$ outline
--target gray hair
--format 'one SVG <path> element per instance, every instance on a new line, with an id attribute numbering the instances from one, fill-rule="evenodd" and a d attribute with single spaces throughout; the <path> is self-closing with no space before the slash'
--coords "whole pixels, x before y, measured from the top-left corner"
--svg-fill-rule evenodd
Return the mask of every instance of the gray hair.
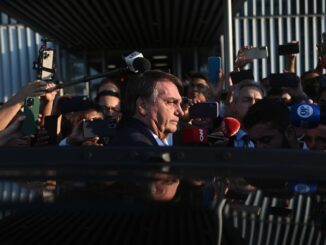
<path id="1" fill-rule="evenodd" d="M 239 83 L 235 85 L 235 88 L 233 96 L 233 100 L 235 103 L 239 99 L 240 95 L 242 89 L 246 87 L 254 87 L 261 91 L 262 96 L 264 97 L 266 96 L 266 92 L 264 88 L 260 83 L 253 80 L 252 80 L 246 79 L 248 80 L 244 80 Z"/>

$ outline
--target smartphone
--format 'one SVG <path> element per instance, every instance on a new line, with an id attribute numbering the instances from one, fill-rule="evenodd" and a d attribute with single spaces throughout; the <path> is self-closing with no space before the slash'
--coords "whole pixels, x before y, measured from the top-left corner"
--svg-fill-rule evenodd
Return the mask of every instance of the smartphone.
<path id="1" fill-rule="evenodd" d="M 40 51 L 39 60 L 39 64 L 38 79 L 45 81 L 51 81 L 54 79 L 55 59 L 55 50 L 51 48 L 45 48 Z"/>
<path id="2" fill-rule="evenodd" d="M 95 120 L 91 121 L 87 120 L 83 122 L 83 134 L 85 138 L 104 137 L 111 137 L 115 136 L 117 128 L 117 122 L 112 120 Z"/>
<path id="3" fill-rule="evenodd" d="M 267 58 L 268 56 L 268 47 L 266 46 L 262 46 L 264 47 L 256 47 L 249 49 L 243 51 L 245 59 L 253 60 L 254 59 L 260 59 Z"/>
<path id="4" fill-rule="evenodd" d="M 189 117 L 192 118 L 218 118 L 219 116 L 219 106 L 218 102 L 202 102 L 204 103 L 199 103 L 195 104 L 189 108 Z"/>
<path id="5" fill-rule="evenodd" d="M 275 74 L 270 74 L 269 79 L 269 83 L 271 87 L 297 87 L 299 84 L 300 80 L 295 73 L 273 73 Z"/>
<path id="6" fill-rule="evenodd" d="M 52 116 L 47 116 L 45 117 L 44 126 L 45 130 L 46 129 L 48 137 L 49 135 L 49 139 L 48 141 L 49 145 L 57 145 L 58 141 L 57 133 L 58 125 L 58 116 L 56 115 L 50 115 Z"/>
<path id="7" fill-rule="evenodd" d="M 294 43 L 289 43 L 281 45 L 278 46 L 278 54 L 279 56 L 283 55 L 294 54 L 299 53 L 299 43 L 298 41 Z"/>
<path id="8" fill-rule="evenodd" d="M 208 76 L 209 82 L 216 84 L 219 80 L 219 76 L 218 75 L 221 68 L 221 57 L 215 56 L 210 56 L 212 57 L 208 57 Z"/>
<path id="9" fill-rule="evenodd" d="M 28 135 L 35 134 L 37 131 L 37 125 L 39 113 L 40 102 L 39 98 L 35 97 L 27 97 L 25 100 L 23 109 L 24 111 L 25 118 L 22 124 L 22 128 L 21 130 L 24 135 Z"/>
<path id="10" fill-rule="evenodd" d="M 94 102 L 87 96 L 75 96 L 71 97 L 61 97 L 58 102 L 58 105 L 60 110 L 63 114 L 71 112 L 82 111 L 86 110 L 94 106 Z"/>
<path id="11" fill-rule="evenodd" d="M 231 72 L 230 75 L 233 84 L 236 84 L 244 80 L 254 80 L 254 77 L 253 72 L 250 68 L 249 70 L 241 70 L 238 72 Z"/>

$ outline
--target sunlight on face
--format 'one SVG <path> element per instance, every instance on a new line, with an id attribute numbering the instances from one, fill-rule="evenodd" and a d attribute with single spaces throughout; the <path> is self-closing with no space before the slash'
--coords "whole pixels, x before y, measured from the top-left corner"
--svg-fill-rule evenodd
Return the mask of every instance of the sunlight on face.
<path id="1" fill-rule="evenodd" d="M 158 81 L 156 85 L 155 90 L 157 90 L 157 96 L 155 96 L 153 101 L 147 106 L 147 120 L 151 130 L 161 138 L 165 138 L 168 134 L 176 132 L 180 116 L 183 116 L 183 112 L 180 105 L 181 103 L 181 97 L 177 88 L 176 85 L 169 81 L 165 80 L 161 81 Z"/>

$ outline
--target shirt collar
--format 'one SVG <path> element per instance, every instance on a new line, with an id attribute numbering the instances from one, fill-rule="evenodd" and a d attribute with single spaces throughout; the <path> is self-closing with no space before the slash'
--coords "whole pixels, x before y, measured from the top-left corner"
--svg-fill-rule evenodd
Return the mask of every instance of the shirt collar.
<path id="1" fill-rule="evenodd" d="M 236 135 L 236 139 L 239 140 L 241 140 L 243 136 L 248 135 L 244 130 L 240 129 L 239 130 Z"/>
<path id="2" fill-rule="evenodd" d="M 172 146 L 173 144 L 173 139 L 172 135 L 173 137 L 172 133 L 168 134 L 168 136 L 166 138 L 162 140 L 155 134 L 150 130 L 150 132 L 156 141 L 159 146 Z"/>

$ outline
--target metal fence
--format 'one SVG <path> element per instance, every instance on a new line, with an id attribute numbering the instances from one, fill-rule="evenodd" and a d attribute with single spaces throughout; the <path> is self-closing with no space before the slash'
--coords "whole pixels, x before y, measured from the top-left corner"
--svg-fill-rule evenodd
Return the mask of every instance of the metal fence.
<path id="1" fill-rule="evenodd" d="M 255 60 L 253 63 L 253 68 L 255 79 L 258 80 L 269 75 L 269 73 L 282 72 L 285 66 L 285 60 L 284 56 L 278 56 L 277 51 L 278 44 L 283 44 L 295 40 L 300 41 L 300 53 L 297 57 L 296 72 L 299 75 L 315 67 L 318 59 L 316 44 L 321 42 L 321 34 L 326 31 L 326 0 L 249 0 L 244 2 L 243 10 L 235 15 L 234 20 L 234 27 L 235 35 L 234 42 L 235 52 L 245 45 L 260 46 L 268 46 L 269 50 L 269 59 Z"/>
<path id="2" fill-rule="evenodd" d="M 33 63 L 36 59 L 39 47 L 40 47 L 42 37 L 40 34 L 25 26 L 20 24 L 15 20 L 9 17 L 5 13 L 0 13 L 0 48 L 1 52 L 0 59 L 0 102 L 4 102 L 8 100 L 12 94 L 13 94 L 22 86 L 28 82 L 34 80 L 36 77 L 36 73 L 32 69 Z M 57 45 L 53 46 L 58 49 Z"/>

